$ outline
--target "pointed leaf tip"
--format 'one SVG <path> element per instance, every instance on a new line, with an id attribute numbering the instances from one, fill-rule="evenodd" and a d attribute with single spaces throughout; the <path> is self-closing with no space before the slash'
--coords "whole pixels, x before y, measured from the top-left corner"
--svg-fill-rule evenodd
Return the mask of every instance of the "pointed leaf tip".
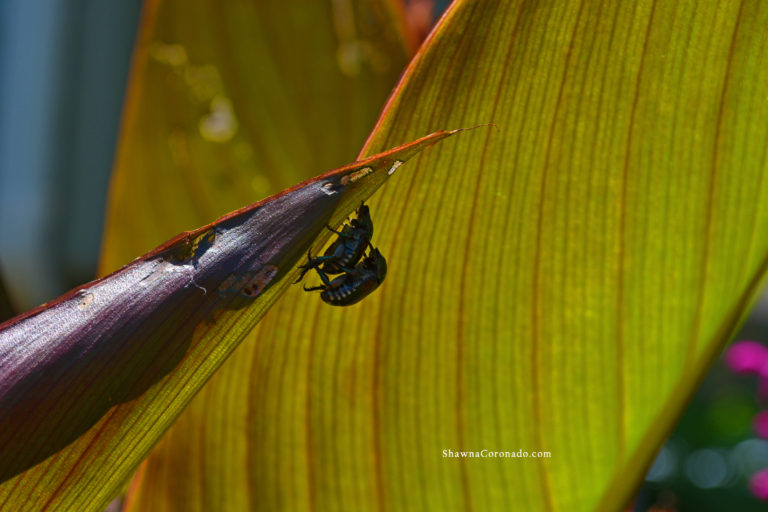
<path id="1" fill-rule="evenodd" d="M 0 325 L 0 483 L 0 498 L 7 497 L 10 503 L 42 503 L 50 499 L 64 508 L 80 504 L 76 488 L 83 481 L 97 481 L 109 498 L 189 400 L 255 324 L 292 280 L 297 262 L 328 224 L 337 223 L 381 185 L 400 165 L 426 147 L 457 132 L 438 132 L 366 159 L 325 173 L 269 198 L 226 215 L 199 229 L 182 233 L 106 277 L 84 285 L 44 305 Z M 43 492 L 32 484 L 44 475 L 52 481 Z M 113 464 L 118 453 L 123 462 Z"/>

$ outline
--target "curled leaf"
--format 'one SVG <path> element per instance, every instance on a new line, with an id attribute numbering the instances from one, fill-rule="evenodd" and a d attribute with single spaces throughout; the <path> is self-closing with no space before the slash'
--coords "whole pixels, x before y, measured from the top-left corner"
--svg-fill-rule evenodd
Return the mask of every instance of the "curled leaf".
<path id="1" fill-rule="evenodd" d="M 12 510 L 71 509 L 103 505 L 206 380 L 250 330 L 296 275 L 296 265 L 314 241 L 328 238 L 327 224 L 335 225 L 388 178 L 391 173 L 420 150 L 456 132 L 439 132 L 379 155 L 323 174 L 281 193 L 227 215 L 202 228 L 183 233 L 108 276 L 83 286 L 57 299 L 0 325 L 0 482 L 0 508 Z M 48 481 L 44 489 L 38 487 L 40 477 Z"/>

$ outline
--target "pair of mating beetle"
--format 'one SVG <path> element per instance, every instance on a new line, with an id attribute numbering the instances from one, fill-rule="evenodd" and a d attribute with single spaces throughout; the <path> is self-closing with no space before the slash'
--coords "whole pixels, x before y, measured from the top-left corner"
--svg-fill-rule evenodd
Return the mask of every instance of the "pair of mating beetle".
<path id="1" fill-rule="evenodd" d="M 337 231 L 328 226 L 326 228 L 339 236 L 322 256 L 313 258 L 310 251 L 308 255 L 309 261 L 301 267 L 301 272 L 295 283 L 299 282 L 310 269 L 315 268 L 324 285 L 308 288 L 304 287 L 305 291 L 322 290 L 320 296 L 323 301 L 333 306 L 345 306 L 357 303 L 377 288 L 384 280 L 387 270 L 386 260 L 377 249 L 371 245 L 373 226 L 368 207 L 362 203 L 356 212 L 356 218 L 344 224 L 341 231 Z M 341 274 L 332 280 L 327 276 Z M 364 253 L 369 248 L 368 255 Z"/>

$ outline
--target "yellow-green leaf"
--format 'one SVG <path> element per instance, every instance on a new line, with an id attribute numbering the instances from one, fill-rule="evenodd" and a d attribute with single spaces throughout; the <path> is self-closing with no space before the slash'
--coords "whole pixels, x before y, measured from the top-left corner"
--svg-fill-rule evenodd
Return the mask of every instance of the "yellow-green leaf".
<path id="1" fill-rule="evenodd" d="M 388 2 L 381 0 L 330 3 L 313 1 L 212 3 L 203 1 L 160 0 L 146 3 L 126 104 L 116 166 L 112 180 L 101 262 L 102 272 L 107 273 L 180 231 L 205 224 L 218 216 L 316 175 L 318 170 L 333 168 L 353 160 L 372 125 L 383 101 L 406 62 L 403 31 Z"/>
<path id="2" fill-rule="evenodd" d="M 129 510 L 239 510 L 250 507 L 272 510 L 618 510 L 627 504 L 654 454 L 708 366 L 725 343 L 764 278 L 768 256 L 768 194 L 765 143 L 768 135 L 767 6 L 760 2 L 719 1 L 547 2 L 460 0 L 454 3 L 404 74 L 365 150 L 366 154 L 438 128 L 495 122 L 499 129 L 470 132 L 448 148 L 423 155 L 406 172 L 398 173 L 370 203 L 376 230 L 374 242 L 390 260 L 387 280 L 377 293 L 351 309 L 334 309 L 297 289 L 289 290 L 205 389 L 148 460 L 134 485 Z M 528 457 L 451 457 L 455 452 L 528 452 Z"/>
<path id="3" fill-rule="evenodd" d="M 375 0 L 350 4 L 303 2 L 270 5 L 235 2 L 214 6 L 201 2 L 147 1 L 142 29 L 137 46 L 113 184 L 102 259 L 103 272 L 111 271 L 177 232 L 210 222 L 215 216 L 258 199 L 334 165 L 352 160 L 374 121 L 380 105 L 405 64 L 404 31 L 395 3 Z M 109 410 L 109 416 L 62 452 L 0 486 L 0 510 L 101 509 L 188 400 L 262 312 L 269 301 L 262 302 L 263 308 L 251 308 L 246 316 L 221 327 L 220 334 L 231 330 L 226 339 L 195 338 L 199 351 L 212 353 L 198 373 L 188 373 L 189 353 L 170 380 L 177 384 L 189 376 L 188 384 L 175 395 L 173 386 L 152 390 L 135 401 Z M 35 446 L 55 446 L 64 434 L 52 424 L 29 429 L 29 434 L 53 432 L 52 438 L 7 447 L 38 458 Z M 368 192 L 357 191 L 344 200 L 351 210 Z M 177 353 L 180 345 L 166 342 L 156 349 Z M 19 460 L 6 460 L 6 467 L 19 467 Z M 120 382 L 104 383 L 105 390 Z M 120 375 L 134 374 L 125 367 Z"/>
<path id="4" fill-rule="evenodd" d="M 225 216 L 195 231 L 183 233 L 105 278 L 84 285 L 59 298 L 0 325 L 0 507 L 4 510 L 97 510 L 104 506 L 194 395 L 297 275 L 296 264 L 316 238 L 323 241 L 331 235 L 324 227 L 337 224 L 406 161 L 426 147 L 456 132 L 443 131 L 328 173 Z"/>

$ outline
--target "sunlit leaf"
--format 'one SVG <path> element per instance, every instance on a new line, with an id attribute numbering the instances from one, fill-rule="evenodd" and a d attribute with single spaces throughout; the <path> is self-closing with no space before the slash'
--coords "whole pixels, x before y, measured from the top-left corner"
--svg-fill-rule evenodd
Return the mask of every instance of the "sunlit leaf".
<path id="1" fill-rule="evenodd" d="M 391 173 L 420 150 L 455 132 L 438 132 L 410 144 L 339 169 L 219 219 L 213 224 L 182 234 L 107 277 L 81 287 L 45 305 L 0 324 L 0 505 L 5 510 L 38 510 L 45 508 L 72 510 L 100 509 L 114 495 L 122 482 L 198 390 L 296 276 L 295 265 L 319 234 L 321 240 L 328 238 L 327 224 L 336 224 L 386 180 Z"/>
<path id="2" fill-rule="evenodd" d="M 374 123 L 380 107 L 406 62 L 404 33 L 389 1 L 373 0 L 358 2 L 319 2 L 310 0 L 283 2 L 165 0 L 147 2 L 125 109 L 121 139 L 111 188 L 102 255 L 102 273 L 109 272 L 177 232 L 210 222 L 214 218 L 315 175 L 318 169 L 332 168 L 353 160 Z"/>
<path id="3" fill-rule="evenodd" d="M 389 278 L 376 294 L 350 309 L 331 308 L 298 289 L 290 290 L 203 391 L 142 468 L 129 509 L 186 510 L 262 508 L 270 510 L 618 510 L 625 505 L 686 400 L 742 316 L 764 275 L 768 252 L 768 193 L 764 147 L 768 131 L 766 7 L 760 2 L 542 2 L 456 1 L 405 73 L 364 152 L 368 153 L 440 127 L 496 123 L 500 129 L 471 132 L 443 151 L 423 155 L 369 202 L 376 228 L 374 243 L 389 259 Z M 551 452 L 550 458 L 449 458 L 444 450 Z"/>

